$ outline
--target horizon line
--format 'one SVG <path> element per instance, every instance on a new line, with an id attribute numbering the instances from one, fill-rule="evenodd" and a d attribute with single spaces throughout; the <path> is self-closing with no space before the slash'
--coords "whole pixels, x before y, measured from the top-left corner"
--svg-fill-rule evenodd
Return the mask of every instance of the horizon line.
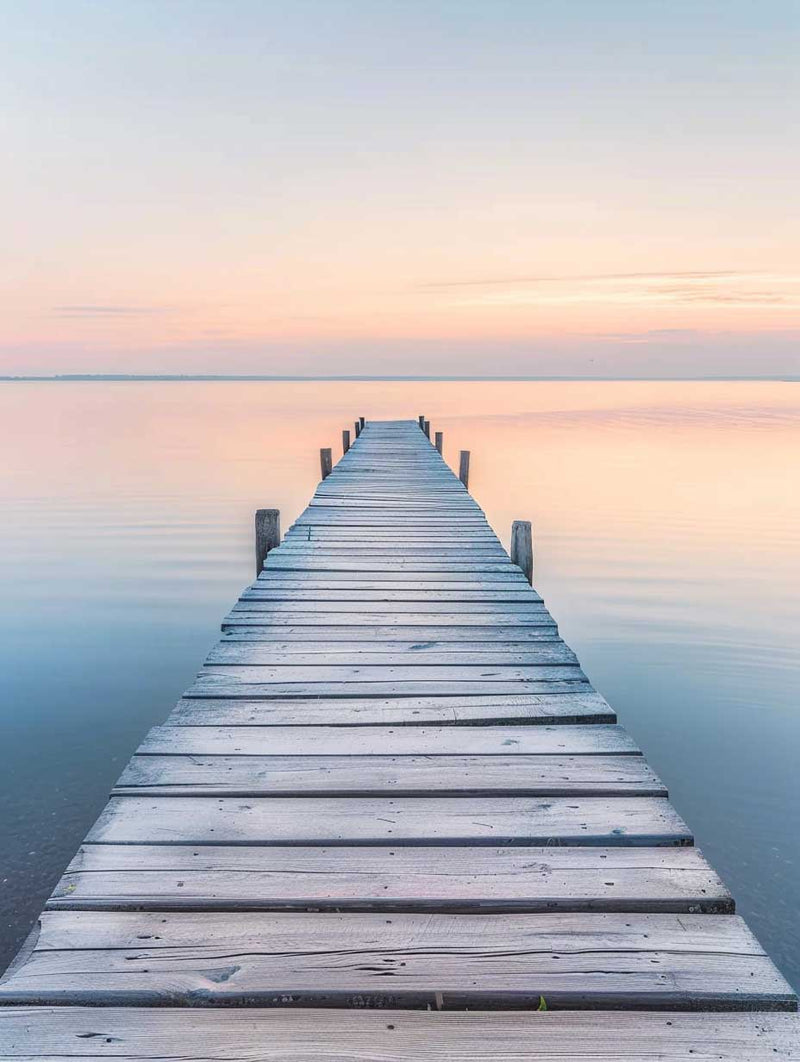
<path id="1" fill-rule="evenodd" d="M 510 375 L 506 376 L 424 375 L 405 376 L 399 375 L 292 375 L 236 374 L 82 373 L 44 375 L 0 375 L 0 382 L 397 382 L 682 382 L 800 382 L 800 375 L 775 374 L 759 375 L 693 375 L 659 376 L 629 375 L 620 376 L 600 375 Z"/>

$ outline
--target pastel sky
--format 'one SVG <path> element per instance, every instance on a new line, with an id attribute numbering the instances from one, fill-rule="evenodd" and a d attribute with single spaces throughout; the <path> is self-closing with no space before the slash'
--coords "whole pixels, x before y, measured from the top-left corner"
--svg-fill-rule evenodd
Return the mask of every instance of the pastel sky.
<path id="1" fill-rule="evenodd" d="M 789 0 L 0 0 L 0 144 L 0 374 L 85 372 L 680 376 L 800 374 L 800 2 Z"/>

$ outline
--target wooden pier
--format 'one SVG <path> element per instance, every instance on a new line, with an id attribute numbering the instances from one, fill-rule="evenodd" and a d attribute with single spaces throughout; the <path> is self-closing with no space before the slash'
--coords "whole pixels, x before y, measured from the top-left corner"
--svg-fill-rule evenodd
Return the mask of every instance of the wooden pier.
<path id="1" fill-rule="evenodd" d="M 260 516 L 262 569 L 224 620 L 222 637 L 165 724 L 149 732 L 42 913 L 40 924 L 0 984 L 0 1058 L 246 1059 L 327 1062 L 590 1060 L 800 1059 L 796 996 L 735 911 L 728 891 L 697 849 L 663 787 L 604 699 L 593 689 L 539 596 L 505 551 L 466 488 L 470 455 L 460 461 L 461 480 L 450 471 L 424 417 L 416 421 L 357 422 L 337 464 L 323 451 L 320 483 L 309 506 L 274 549 L 277 519 Z"/>

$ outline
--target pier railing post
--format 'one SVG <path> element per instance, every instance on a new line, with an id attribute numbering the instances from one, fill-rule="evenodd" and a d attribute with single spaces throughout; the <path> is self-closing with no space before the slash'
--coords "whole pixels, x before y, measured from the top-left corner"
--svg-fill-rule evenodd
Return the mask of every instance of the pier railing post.
<path id="1" fill-rule="evenodd" d="M 425 418 L 424 414 L 420 414 L 418 417 L 418 421 L 420 429 L 424 431 L 424 428 Z"/>
<path id="2" fill-rule="evenodd" d="M 443 453 L 443 432 L 437 431 L 435 434 L 435 445 L 436 449 L 441 456 Z"/>
<path id="3" fill-rule="evenodd" d="M 355 436 L 356 440 L 360 435 L 361 431 L 361 426 L 359 420 L 354 421 Z"/>
<path id="4" fill-rule="evenodd" d="M 459 474 L 459 478 L 463 485 L 468 489 L 469 481 L 470 451 L 460 450 Z"/>
<path id="5" fill-rule="evenodd" d="M 342 431 L 342 443 L 343 455 L 347 454 L 349 450 L 350 446 L 350 431 L 346 429 Z"/>
<path id="6" fill-rule="evenodd" d="M 360 427 L 362 431 L 365 426 L 365 419 L 362 415 L 359 419 Z"/>
<path id="7" fill-rule="evenodd" d="M 255 541 L 256 575 L 260 574 L 263 569 L 266 556 L 270 550 L 280 545 L 280 511 L 276 509 L 258 509 L 255 514 Z"/>
<path id="8" fill-rule="evenodd" d="M 518 520 L 512 522 L 511 539 L 511 548 L 510 555 L 512 563 L 516 564 L 523 572 L 529 583 L 533 584 L 533 551 L 531 522 Z"/>
<path id="9" fill-rule="evenodd" d="M 423 430 L 427 438 L 430 439 L 430 421 L 425 418 L 423 425 Z"/>
<path id="10" fill-rule="evenodd" d="M 332 469 L 332 452 L 331 448 L 320 448 L 320 457 L 321 477 L 323 481 L 330 473 Z"/>

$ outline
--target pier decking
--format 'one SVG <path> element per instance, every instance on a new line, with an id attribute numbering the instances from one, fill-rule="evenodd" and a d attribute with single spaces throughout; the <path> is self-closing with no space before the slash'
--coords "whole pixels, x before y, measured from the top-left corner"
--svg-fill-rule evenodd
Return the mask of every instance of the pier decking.
<path id="1" fill-rule="evenodd" d="M 312 1060 L 488 1060 L 800 1059 L 798 1016 L 796 996 L 742 921 L 725 886 L 693 845 L 692 833 L 670 804 L 663 784 L 586 677 L 540 598 L 506 554 L 478 506 L 414 421 L 368 423 L 223 622 L 223 636 L 165 724 L 149 732 L 46 906 L 40 926 L 0 984 L 0 1057 L 87 1057 Z"/>

